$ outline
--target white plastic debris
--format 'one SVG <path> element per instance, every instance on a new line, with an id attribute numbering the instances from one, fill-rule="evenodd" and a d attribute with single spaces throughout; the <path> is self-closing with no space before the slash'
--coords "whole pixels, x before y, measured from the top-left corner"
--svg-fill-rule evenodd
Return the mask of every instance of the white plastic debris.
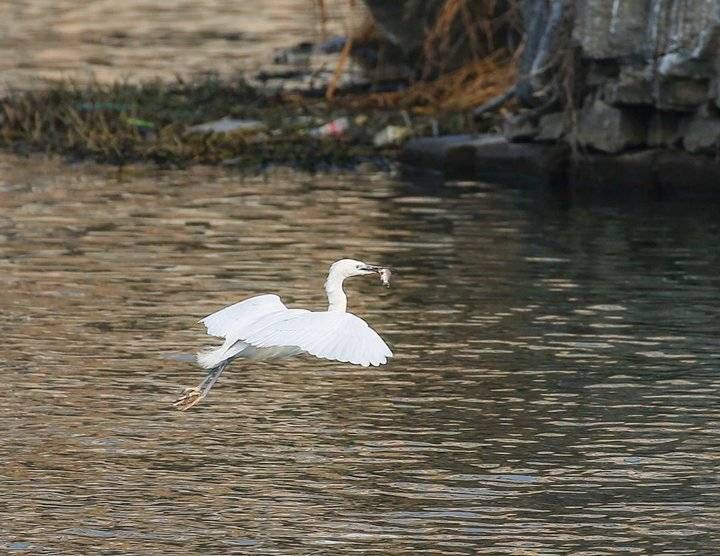
<path id="1" fill-rule="evenodd" d="M 337 137 L 341 136 L 349 129 L 350 123 L 347 117 L 343 117 L 331 121 L 319 127 L 310 130 L 310 135 L 316 137 Z"/>
<path id="2" fill-rule="evenodd" d="M 225 117 L 218 120 L 192 126 L 187 129 L 187 133 L 225 133 L 236 132 L 252 134 L 267 130 L 267 125 L 259 120 L 241 119 L 237 119 L 229 117 Z"/>
<path id="3" fill-rule="evenodd" d="M 388 126 L 373 136 L 373 142 L 374 146 L 378 147 L 398 145 L 402 143 L 412 135 L 412 128 L 401 126 Z"/>

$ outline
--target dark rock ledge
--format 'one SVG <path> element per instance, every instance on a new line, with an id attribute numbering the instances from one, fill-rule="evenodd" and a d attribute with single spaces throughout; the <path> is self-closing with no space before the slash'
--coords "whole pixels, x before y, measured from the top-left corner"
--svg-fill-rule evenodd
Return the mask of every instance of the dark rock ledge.
<path id="1" fill-rule="evenodd" d="M 549 185 L 577 191 L 614 190 L 630 194 L 650 192 L 663 195 L 676 192 L 681 196 L 720 196 L 720 0 L 530 0 L 487 2 L 479 0 L 476 5 L 516 8 L 525 45 L 519 58 L 517 82 L 507 91 L 476 109 L 475 118 L 482 118 L 514 97 L 517 111 L 504 122 L 501 134 L 412 139 L 403 149 L 400 160 L 409 165 L 441 171 L 451 178 L 470 178 L 519 185 Z M 419 33 L 427 27 L 426 20 L 413 26 L 408 14 L 422 11 L 432 20 L 437 0 L 400 0 L 392 5 L 403 5 L 402 18 L 378 9 L 373 12 L 378 19 L 395 21 L 404 30 L 395 37 L 401 46 L 412 27 Z M 380 2 L 365 1 L 372 8 Z"/>
<path id="2" fill-rule="evenodd" d="M 415 138 L 406 143 L 400 154 L 400 162 L 410 168 L 443 173 L 448 179 L 471 179 L 522 187 L 545 187 L 580 192 L 597 190 L 630 192 L 688 198 L 720 197 L 720 162 L 716 157 L 662 149 L 641 149 L 617 154 L 574 152 L 566 145 L 549 143 L 511 143 L 503 135 L 483 134 Z"/>

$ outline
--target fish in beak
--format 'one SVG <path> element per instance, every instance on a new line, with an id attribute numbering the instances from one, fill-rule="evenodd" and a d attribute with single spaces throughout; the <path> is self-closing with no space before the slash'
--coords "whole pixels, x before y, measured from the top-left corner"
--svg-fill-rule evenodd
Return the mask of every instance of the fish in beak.
<path id="1" fill-rule="evenodd" d="M 367 272 L 376 273 L 380 274 L 381 282 L 385 287 L 390 287 L 390 282 L 391 272 L 390 268 L 378 265 L 371 264 L 367 264 L 360 269 Z"/>

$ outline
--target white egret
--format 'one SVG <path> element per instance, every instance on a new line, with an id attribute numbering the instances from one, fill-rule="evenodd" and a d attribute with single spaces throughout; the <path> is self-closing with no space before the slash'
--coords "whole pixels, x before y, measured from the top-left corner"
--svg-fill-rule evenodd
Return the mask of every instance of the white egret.
<path id="1" fill-rule="evenodd" d="M 343 290 L 343 283 L 346 278 L 379 273 L 384 284 L 388 287 L 390 273 L 387 268 L 350 259 L 342 259 L 331 265 L 325 285 L 329 306 L 326 311 L 316 312 L 303 309 L 288 309 L 277 295 L 269 294 L 253 297 L 224 308 L 202 319 L 208 334 L 226 339 L 221 346 L 200 351 L 197 355 L 198 364 L 209 371 L 206 377 L 197 387 L 187 388 L 173 405 L 183 411 L 193 407 L 205 397 L 226 367 L 235 359 L 266 360 L 297 355 L 303 353 L 326 359 L 365 366 L 384 365 L 393 354 L 378 334 L 362 319 L 347 311 L 347 298 Z"/>

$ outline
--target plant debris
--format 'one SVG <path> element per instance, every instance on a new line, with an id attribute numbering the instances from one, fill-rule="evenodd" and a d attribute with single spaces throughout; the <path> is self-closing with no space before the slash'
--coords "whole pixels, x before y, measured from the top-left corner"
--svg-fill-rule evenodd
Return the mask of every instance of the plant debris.
<path id="1" fill-rule="evenodd" d="M 98 84 L 80 86 L 63 82 L 44 90 L 12 92 L 0 101 L 0 147 L 19 153 L 43 152 L 63 156 L 70 160 L 88 160 L 119 165 L 147 161 L 163 166 L 182 167 L 191 164 L 219 164 L 259 171 L 270 165 L 286 165 L 309 171 L 351 167 L 368 162 L 379 168 L 386 168 L 397 149 L 410 136 L 437 133 L 465 133 L 477 130 L 464 113 L 449 112 L 438 115 L 405 110 L 354 106 L 357 97 L 344 95 L 332 101 L 304 96 L 296 92 L 274 93 L 255 88 L 242 79 L 226 80 L 206 76 L 198 81 L 186 82 L 102 85 Z"/>

